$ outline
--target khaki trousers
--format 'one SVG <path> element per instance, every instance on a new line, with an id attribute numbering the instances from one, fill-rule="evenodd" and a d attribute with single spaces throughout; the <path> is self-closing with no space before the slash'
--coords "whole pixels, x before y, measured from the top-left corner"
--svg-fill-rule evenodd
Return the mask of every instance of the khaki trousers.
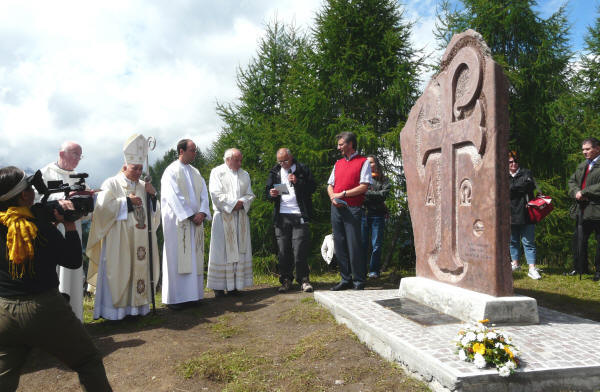
<path id="1" fill-rule="evenodd" d="M 100 354 L 78 318 L 74 314 L 66 301 L 60 294 L 56 288 L 42 294 L 12 298 L 0 298 L 0 392 L 9 391 L 15 391 L 18 387 L 21 370 L 32 348 L 37 347 L 55 356 L 78 374 L 80 382 L 84 391 L 111 391 Z"/>

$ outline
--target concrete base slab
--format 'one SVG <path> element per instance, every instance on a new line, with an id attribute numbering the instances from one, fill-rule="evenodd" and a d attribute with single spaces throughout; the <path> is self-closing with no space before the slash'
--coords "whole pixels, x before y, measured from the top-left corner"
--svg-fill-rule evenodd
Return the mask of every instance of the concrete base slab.
<path id="1" fill-rule="evenodd" d="M 496 324 L 514 323 L 527 324 L 537 324 L 539 320 L 536 299 L 524 296 L 496 297 L 421 277 L 409 277 L 401 279 L 399 291 L 400 297 L 408 298 L 433 308 L 441 312 L 465 321 L 475 322 L 481 320 L 487 319 Z"/>
<path id="2" fill-rule="evenodd" d="M 402 316 L 382 304 L 384 300 L 399 299 L 398 290 L 367 290 L 363 291 L 316 291 L 315 300 L 330 310 L 338 322 L 344 323 L 366 344 L 385 358 L 403 364 L 406 368 L 430 383 L 430 387 L 436 391 L 562 391 L 566 390 L 591 391 L 600 389 L 600 351 L 597 346 L 600 341 L 600 323 L 539 307 L 539 325 L 505 325 L 499 328 L 511 334 L 514 342 L 521 352 L 521 366 L 514 374 L 507 378 L 500 377 L 495 369 L 477 369 L 473 364 L 458 360 L 453 340 L 459 329 L 465 325 L 461 322 L 438 324 L 426 326 Z"/>

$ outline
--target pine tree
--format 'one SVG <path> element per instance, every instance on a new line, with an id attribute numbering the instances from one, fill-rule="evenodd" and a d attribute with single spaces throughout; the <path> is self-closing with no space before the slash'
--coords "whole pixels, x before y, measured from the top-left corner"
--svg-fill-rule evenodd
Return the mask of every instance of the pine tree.
<path id="1" fill-rule="evenodd" d="M 569 92 L 568 76 L 571 71 L 569 62 L 572 56 L 568 44 L 568 26 L 564 7 L 546 19 L 540 18 L 531 8 L 537 4 L 535 0 L 462 0 L 463 8 L 451 10 L 448 1 L 443 2 L 439 13 L 436 34 L 441 47 L 445 47 L 452 35 L 470 28 L 475 30 L 481 34 L 491 50 L 495 61 L 502 65 L 511 85 L 510 92 L 510 113 L 511 147 L 521 152 L 522 162 L 537 169 L 538 176 L 549 178 L 566 163 L 560 158 L 565 156 L 564 145 L 561 141 L 549 141 L 548 136 L 552 126 L 550 106 L 564 94 Z"/>
<path id="2" fill-rule="evenodd" d="M 241 94 L 237 103 L 219 104 L 216 109 L 226 125 L 209 152 L 209 158 L 213 165 L 220 164 L 223 151 L 230 147 L 238 147 L 244 155 L 243 168 L 250 173 L 257 198 L 251 211 L 253 247 L 259 255 L 272 254 L 275 249 L 272 242 L 264 240 L 272 237 L 272 204 L 263 199 L 264 185 L 268 171 L 275 163 L 275 153 L 279 147 L 288 147 L 299 160 L 309 165 L 318 183 L 322 184 L 313 197 L 316 214 L 311 227 L 315 255 L 324 234 L 330 232 L 329 212 L 330 204 L 325 184 L 334 163 L 340 156 L 335 147 L 334 135 L 342 131 L 353 130 L 358 134 L 360 147 L 364 153 L 384 152 L 391 163 L 399 154 L 399 132 L 417 95 L 419 81 L 417 77 L 420 61 L 410 43 L 411 24 L 404 21 L 396 2 L 389 0 L 328 0 L 317 15 L 316 24 L 309 38 L 296 29 L 276 22 L 268 26 L 264 37 L 260 42 L 257 54 L 247 67 L 238 69 L 238 84 Z"/>
<path id="3" fill-rule="evenodd" d="M 584 53 L 580 56 L 581 68 L 578 74 L 578 89 L 581 94 L 581 106 L 584 110 L 584 115 L 583 128 L 588 136 L 600 137 L 600 16 L 597 16 L 594 26 L 589 26 L 585 39 Z M 597 12 L 600 15 L 600 5 Z"/>
<path id="4" fill-rule="evenodd" d="M 317 15 L 314 29 L 316 60 L 320 89 L 325 95 L 328 106 L 327 121 L 329 125 L 324 137 L 333 143 L 333 135 L 341 131 L 354 130 L 359 138 L 359 146 L 368 152 L 387 151 L 399 154 L 398 125 L 405 121 L 418 93 L 418 71 L 422 61 L 410 43 L 412 24 L 404 20 L 402 11 L 394 0 L 330 0 Z M 386 138 L 386 146 L 381 145 L 381 139 L 392 131 L 394 136 Z"/>
<path id="5" fill-rule="evenodd" d="M 568 76 L 573 73 L 568 40 L 568 27 L 564 6 L 545 20 L 532 9 L 537 3 L 533 0 L 461 0 L 463 8 L 451 9 L 447 1 L 443 2 L 439 13 L 436 34 L 441 47 L 445 47 L 452 35 L 470 28 L 480 33 L 490 48 L 495 61 L 502 65 L 510 83 L 509 95 L 510 101 L 509 107 L 511 148 L 519 152 L 521 165 L 531 169 L 541 191 L 554 197 L 556 208 L 552 215 L 537 226 L 536 237 L 539 259 L 559 257 L 563 263 L 570 259 L 570 246 L 573 224 L 568 212 L 570 202 L 565 191 L 567 181 L 574 168 L 572 164 L 580 148 L 579 115 L 576 108 L 578 99 L 573 92 L 574 80 Z"/>

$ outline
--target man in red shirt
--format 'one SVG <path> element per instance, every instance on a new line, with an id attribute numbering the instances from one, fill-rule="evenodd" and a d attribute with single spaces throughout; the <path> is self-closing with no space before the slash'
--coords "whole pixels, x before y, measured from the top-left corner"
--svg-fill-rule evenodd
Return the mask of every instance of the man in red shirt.
<path id="1" fill-rule="evenodd" d="M 340 270 L 341 281 L 330 290 L 334 291 L 345 290 L 351 288 L 358 290 L 364 289 L 366 278 L 366 264 L 364 258 L 364 253 L 361 247 L 361 221 L 363 213 L 361 207 L 364 200 L 364 194 L 367 190 L 371 180 L 371 171 L 369 163 L 366 158 L 358 154 L 356 134 L 349 132 L 343 132 L 336 136 L 338 149 L 342 154 L 342 158 L 336 162 L 328 181 L 328 192 L 331 202 L 331 218 L 334 241 L 334 247 Z"/>

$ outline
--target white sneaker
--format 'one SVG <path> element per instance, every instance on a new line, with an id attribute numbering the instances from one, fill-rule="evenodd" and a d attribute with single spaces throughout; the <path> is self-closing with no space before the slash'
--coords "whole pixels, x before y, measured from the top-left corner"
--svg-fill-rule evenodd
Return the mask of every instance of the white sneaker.
<path id="1" fill-rule="evenodd" d="M 516 264 L 512 264 L 511 262 L 511 267 L 512 271 L 516 271 L 520 270 L 521 266 L 520 268 L 520 265 Z"/>
<path id="2" fill-rule="evenodd" d="M 531 268 L 530 270 L 529 268 L 528 276 L 532 279 L 537 280 L 541 279 L 541 275 L 539 273 L 537 269 L 533 268 Z"/>

